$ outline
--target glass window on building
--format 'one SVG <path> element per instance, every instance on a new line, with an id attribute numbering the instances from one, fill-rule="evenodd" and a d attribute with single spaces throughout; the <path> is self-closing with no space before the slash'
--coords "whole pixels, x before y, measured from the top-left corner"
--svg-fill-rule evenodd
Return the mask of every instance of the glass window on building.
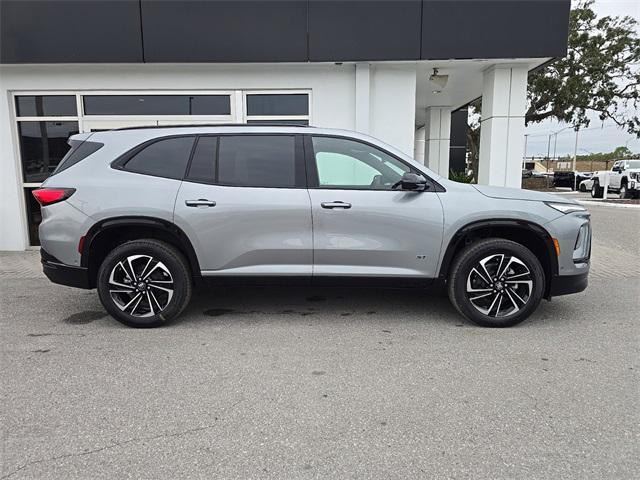
<path id="1" fill-rule="evenodd" d="M 24 183 L 41 183 L 52 173 L 71 147 L 67 143 L 69 136 L 79 133 L 77 121 L 19 121 L 18 130 Z"/>
<path id="2" fill-rule="evenodd" d="M 229 95 L 85 95 L 83 98 L 85 115 L 231 115 L 231 100 Z"/>

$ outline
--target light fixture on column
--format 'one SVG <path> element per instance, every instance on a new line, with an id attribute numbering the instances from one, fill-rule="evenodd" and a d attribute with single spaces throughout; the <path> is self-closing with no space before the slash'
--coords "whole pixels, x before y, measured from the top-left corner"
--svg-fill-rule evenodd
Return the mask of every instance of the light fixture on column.
<path id="1" fill-rule="evenodd" d="M 449 75 L 440 75 L 437 68 L 433 68 L 433 73 L 429 76 L 429 80 L 435 84 L 438 88 L 435 90 L 433 90 L 433 93 L 441 93 L 442 89 L 443 89 L 447 86 Z"/>

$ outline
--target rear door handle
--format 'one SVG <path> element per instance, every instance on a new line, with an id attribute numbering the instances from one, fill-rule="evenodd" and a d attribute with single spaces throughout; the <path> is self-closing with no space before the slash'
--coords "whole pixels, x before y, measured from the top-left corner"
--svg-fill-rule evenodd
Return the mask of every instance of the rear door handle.
<path id="1" fill-rule="evenodd" d="M 336 201 L 332 202 L 322 202 L 321 204 L 322 208 L 329 209 L 333 209 L 338 208 L 343 209 L 347 209 L 351 208 L 351 204 L 349 203 L 344 202 L 340 201 Z"/>
<path id="2" fill-rule="evenodd" d="M 212 207 L 216 206 L 216 202 L 205 199 L 198 199 L 196 200 L 185 200 L 185 205 L 189 207 L 201 207 L 199 206 L 208 207 Z"/>

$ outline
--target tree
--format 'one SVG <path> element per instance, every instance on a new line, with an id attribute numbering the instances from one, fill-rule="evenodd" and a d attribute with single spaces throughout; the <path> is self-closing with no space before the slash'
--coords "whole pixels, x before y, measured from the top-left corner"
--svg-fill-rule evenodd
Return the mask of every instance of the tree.
<path id="1" fill-rule="evenodd" d="M 640 102 L 640 40 L 636 32 L 637 21 L 628 16 L 620 17 L 607 16 L 598 18 L 592 8 L 593 0 L 585 0 L 578 3 L 570 14 L 568 42 L 568 51 L 566 56 L 530 74 L 528 81 L 528 106 L 525 116 L 525 124 L 536 123 L 551 118 L 580 127 L 587 127 L 590 122 L 587 112 L 597 112 L 601 120 L 609 119 L 640 139 L 640 119 L 637 112 Z M 477 169 L 479 145 L 479 123 L 472 113 L 480 111 L 481 105 L 479 100 L 470 105 L 468 142 L 473 170 L 477 180 Z"/>
<path id="2" fill-rule="evenodd" d="M 528 107 L 525 117 L 526 124 L 539 122 L 551 118 L 577 126 L 589 126 L 588 110 L 597 112 L 601 120 L 609 119 L 640 138 L 640 119 L 637 113 L 640 100 L 640 69 L 636 66 L 640 60 L 640 40 L 636 32 L 637 21 L 628 16 L 620 17 L 607 16 L 598 18 L 592 8 L 593 0 L 581 1 L 571 12 L 570 18 L 567 56 L 529 75 L 528 84 Z"/>

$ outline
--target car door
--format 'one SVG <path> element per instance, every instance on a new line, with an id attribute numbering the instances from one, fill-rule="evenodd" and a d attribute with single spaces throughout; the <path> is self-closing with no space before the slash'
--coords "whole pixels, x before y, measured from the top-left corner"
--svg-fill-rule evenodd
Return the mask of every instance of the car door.
<path id="1" fill-rule="evenodd" d="M 615 189 L 621 188 L 620 187 L 622 175 L 621 172 L 625 163 L 619 161 L 614 163 L 610 172 L 609 187 Z"/>
<path id="2" fill-rule="evenodd" d="M 188 170 L 176 199 L 174 221 L 190 238 L 197 255 L 203 276 L 239 275 L 262 276 L 312 275 L 312 260 L 311 209 L 306 187 L 302 137 L 293 135 L 232 134 L 234 135 L 200 136 L 194 148 Z"/>
<path id="3" fill-rule="evenodd" d="M 422 192 L 397 190 L 393 188 L 404 172 L 412 171 L 412 167 L 379 148 L 353 139 L 328 136 L 307 137 L 306 148 L 313 222 L 314 276 L 431 277 L 437 276 L 437 264 L 442 242 L 443 212 L 433 182 L 428 190 Z"/>

